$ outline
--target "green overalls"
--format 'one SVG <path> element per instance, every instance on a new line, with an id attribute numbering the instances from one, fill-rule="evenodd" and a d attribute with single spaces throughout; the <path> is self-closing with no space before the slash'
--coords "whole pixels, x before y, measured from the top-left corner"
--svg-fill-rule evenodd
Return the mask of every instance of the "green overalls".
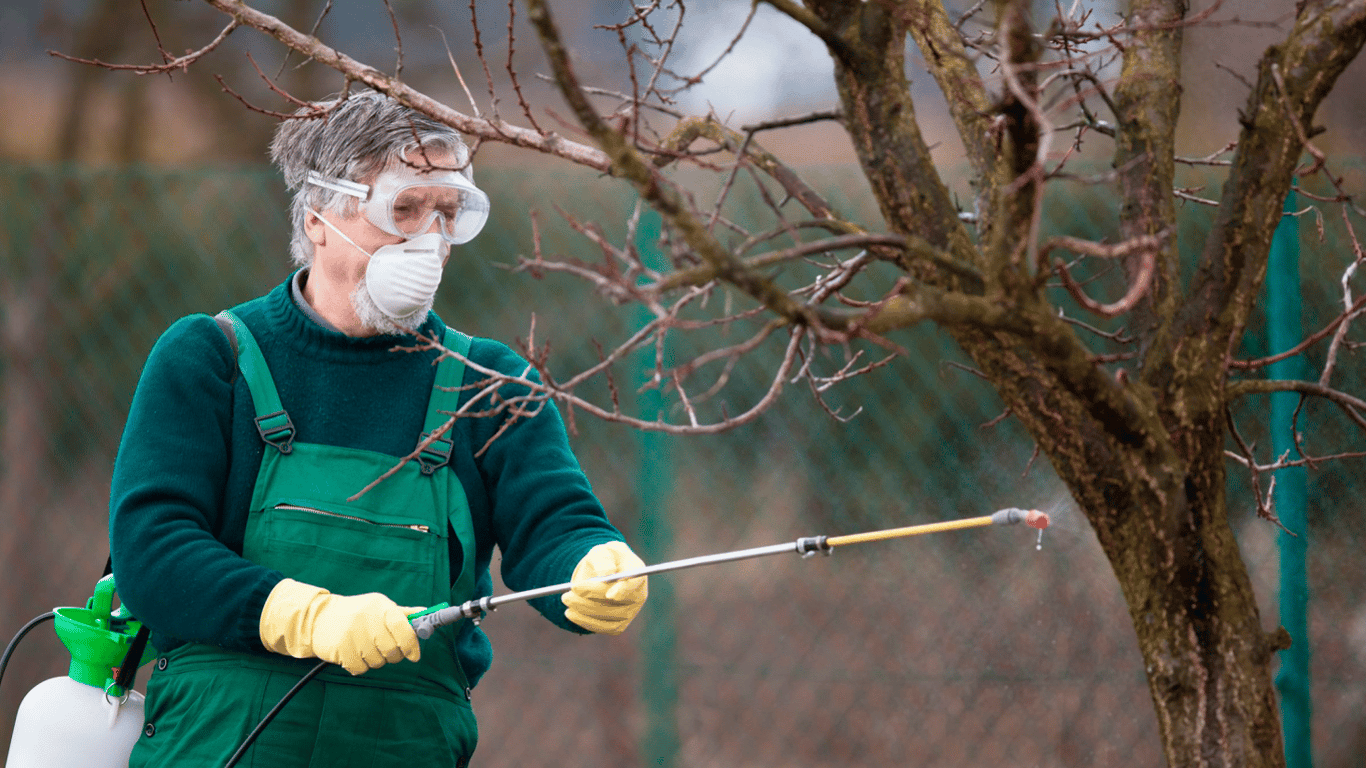
<path id="1" fill-rule="evenodd" d="M 369 451 L 298 442 L 258 346 L 241 320 L 225 311 L 235 331 L 239 367 L 251 393 L 259 432 L 267 444 L 254 488 L 243 548 L 244 558 L 341 595 L 382 592 L 401 606 L 423 607 L 446 601 L 456 605 L 474 597 L 474 534 L 465 492 L 454 471 L 446 469 L 453 443 L 442 438 L 354 502 L 346 498 L 397 465 L 397 457 Z M 467 765 L 477 743 L 477 729 L 455 643 L 459 625 L 442 627 L 422 643 L 420 662 L 401 661 L 355 676 L 333 666 L 303 687 L 263 732 L 238 765 L 244 768 L 410 768 L 415 764 L 437 768 Z M 223 765 L 255 725 L 318 660 L 237 652 L 191 642 L 158 656 L 147 689 L 145 728 L 130 758 L 130 768 L 213 768 Z M 424 436 L 446 421 L 457 405 L 464 363 L 449 357 L 440 362 L 427 410 Z M 457 537 L 464 555 L 459 576 L 452 581 L 447 530 Z M 470 338 L 448 328 L 445 346 L 466 355 Z"/>

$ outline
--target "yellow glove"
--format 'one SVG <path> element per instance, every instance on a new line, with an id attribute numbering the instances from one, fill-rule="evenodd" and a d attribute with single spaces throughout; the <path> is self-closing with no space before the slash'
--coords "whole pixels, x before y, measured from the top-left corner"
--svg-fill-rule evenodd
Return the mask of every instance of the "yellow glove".
<path id="1" fill-rule="evenodd" d="M 353 676 L 405 658 L 417 662 L 420 657 L 419 641 L 406 615 L 422 609 L 400 607 L 383 594 L 371 593 L 354 596 L 335 595 L 322 588 L 286 578 L 275 587 L 267 598 L 260 621 L 260 638 L 269 651 L 298 658 L 316 658 L 342 666 Z"/>
<path id="2" fill-rule="evenodd" d="M 648 594 L 647 576 L 639 576 L 609 583 L 599 582 L 577 583 L 561 599 L 566 607 L 565 616 L 578 625 L 595 633 L 614 635 L 621 634 L 643 606 Z M 610 542 L 594 546 L 579 562 L 572 575 L 573 582 L 645 567 L 643 562 L 624 542 Z"/>

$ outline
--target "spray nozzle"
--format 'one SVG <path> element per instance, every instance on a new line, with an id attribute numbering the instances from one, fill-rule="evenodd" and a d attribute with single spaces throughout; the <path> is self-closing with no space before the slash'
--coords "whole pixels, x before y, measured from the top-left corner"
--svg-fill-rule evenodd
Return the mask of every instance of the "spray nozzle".
<path id="1" fill-rule="evenodd" d="M 1042 531 L 1048 527 L 1050 520 L 1048 514 L 1035 510 L 1026 510 L 1012 507 L 1000 510 L 991 515 L 992 523 L 998 525 L 1011 525 L 1023 522 L 1028 526 Z"/>

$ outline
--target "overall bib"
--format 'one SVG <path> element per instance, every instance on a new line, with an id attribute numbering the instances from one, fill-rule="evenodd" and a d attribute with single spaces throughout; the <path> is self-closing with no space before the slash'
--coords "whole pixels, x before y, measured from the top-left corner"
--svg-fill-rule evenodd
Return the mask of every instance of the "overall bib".
<path id="1" fill-rule="evenodd" d="M 454 471 L 445 470 L 453 443 L 441 438 L 353 503 L 346 498 L 394 467 L 399 458 L 369 451 L 298 442 L 258 346 L 241 320 L 225 311 L 236 333 L 239 368 L 251 392 L 258 429 L 267 445 L 254 488 L 242 556 L 292 578 L 345 596 L 380 591 L 401 606 L 423 607 L 446 601 L 457 604 L 474 597 L 474 537 L 466 495 Z M 468 683 L 455 652 L 459 624 L 442 627 L 422 643 L 420 662 L 399 661 L 354 677 L 339 667 L 331 667 L 303 687 L 263 732 L 238 765 L 244 768 L 410 768 L 414 763 L 443 768 L 467 765 L 478 739 Z M 158 656 L 147 687 L 146 723 L 130 759 L 130 768 L 212 768 L 223 765 L 255 725 L 318 660 L 231 651 L 192 642 Z M 425 437 L 456 409 L 465 364 L 451 357 L 440 361 L 423 431 Z M 460 573 L 452 580 L 448 535 L 456 536 L 463 554 Z M 470 338 L 448 328 L 444 344 L 463 355 L 468 352 Z"/>

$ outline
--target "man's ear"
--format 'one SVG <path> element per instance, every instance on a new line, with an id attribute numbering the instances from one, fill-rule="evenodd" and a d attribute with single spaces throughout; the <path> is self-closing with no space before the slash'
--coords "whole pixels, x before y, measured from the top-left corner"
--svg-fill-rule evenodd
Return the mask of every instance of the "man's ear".
<path id="1" fill-rule="evenodd" d="M 313 243 L 315 247 L 324 246 L 326 242 L 327 228 L 316 213 L 309 211 L 305 213 L 304 229 L 306 237 Z"/>

